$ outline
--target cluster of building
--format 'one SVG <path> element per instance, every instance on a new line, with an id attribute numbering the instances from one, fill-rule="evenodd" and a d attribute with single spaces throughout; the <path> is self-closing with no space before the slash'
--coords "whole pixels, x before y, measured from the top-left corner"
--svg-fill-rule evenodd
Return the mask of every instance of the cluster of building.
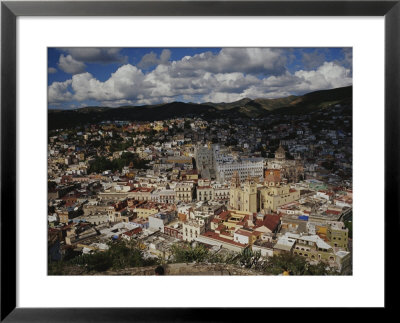
<path id="1" fill-rule="evenodd" d="M 136 240 L 147 257 L 162 257 L 167 260 L 171 255 L 171 246 L 177 243 L 201 243 L 215 252 L 240 252 L 246 248 L 261 252 L 262 257 L 270 257 L 276 254 L 289 253 L 301 256 L 311 263 L 323 262 L 343 273 L 351 273 L 351 240 L 346 223 L 352 219 L 351 158 L 351 125 L 339 105 L 331 110 L 345 127 L 334 132 L 330 128 L 332 115 L 324 116 L 322 112 L 297 117 L 294 121 L 289 115 L 284 121 L 272 118 L 264 123 L 271 127 L 257 127 L 258 120 L 238 120 L 235 124 L 226 120 L 205 121 L 199 118 L 175 119 L 151 122 L 106 122 L 73 130 L 60 129 L 49 134 L 48 153 L 48 225 L 49 253 L 52 259 L 58 259 L 68 249 L 86 253 L 108 249 L 107 242 L 120 239 Z M 112 161 L 120 158 L 123 153 L 130 153 L 147 162 L 147 169 L 138 169 L 131 163 L 116 171 L 106 170 L 96 173 L 90 172 L 91 164 L 99 157 Z M 320 124 L 318 129 L 327 127 L 317 134 L 313 133 L 312 120 Z M 228 146 L 228 140 L 235 141 Z"/>

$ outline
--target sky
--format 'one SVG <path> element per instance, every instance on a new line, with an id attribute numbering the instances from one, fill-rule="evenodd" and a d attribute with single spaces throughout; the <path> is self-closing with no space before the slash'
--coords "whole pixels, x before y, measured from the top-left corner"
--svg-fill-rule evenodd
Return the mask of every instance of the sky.
<path id="1" fill-rule="evenodd" d="M 48 48 L 48 109 L 75 109 L 88 106 L 97 106 L 116 107 L 124 105 L 141 105 L 165 103 L 176 101 L 201 103 L 206 102 L 231 102 L 246 98 L 278 98 L 293 95 L 300 95 L 317 90 L 328 89 L 352 85 L 352 48 L 253 48 L 235 47 L 227 48 L 93 48 L 74 47 L 76 48 Z"/>

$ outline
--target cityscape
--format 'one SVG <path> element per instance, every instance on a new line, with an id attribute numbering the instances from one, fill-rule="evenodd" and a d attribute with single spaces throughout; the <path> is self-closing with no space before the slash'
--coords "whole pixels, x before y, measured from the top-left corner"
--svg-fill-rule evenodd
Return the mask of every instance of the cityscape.
<path id="1" fill-rule="evenodd" d="M 320 275 L 352 275 L 352 48 L 48 48 L 48 275 Z"/>

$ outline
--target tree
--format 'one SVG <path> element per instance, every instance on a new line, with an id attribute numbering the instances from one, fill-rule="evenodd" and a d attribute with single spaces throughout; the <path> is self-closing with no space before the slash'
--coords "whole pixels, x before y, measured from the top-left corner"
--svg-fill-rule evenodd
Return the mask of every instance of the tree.
<path id="1" fill-rule="evenodd" d="M 262 145 L 260 150 L 261 154 L 261 155 L 263 158 L 267 158 L 268 157 L 268 153 L 266 149 L 266 147 L 265 149 Z"/>
<path id="2" fill-rule="evenodd" d="M 274 255 L 268 259 L 268 263 L 265 268 L 265 272 L 272 274 L 280 274 L 284 272 L 284 271 L 288 271 L 291 275 L 304 275 L 306 268 L 306 263 L 305 259 L 299 256 L 288 253 L 281 253 L 283 254 Z"/>
<path id="3" fill-rule="evenodd" d="M 88 272 L 103 272 L 110 269 L 120 269 L 132 267 L 137 267 L 155 265 L 159 263 L 157 259 L 151 258 L 145 258 L 143 252 L 139 247 L 135 240 L 128 241 L 124 240 L 118 240 L 108 243 L 108 249 L 104 251 L 96 251 L 90 254 L 83 254 L 70 258 L 63 259 L 56 265 L 49 266 L 49 274 L 64 273 L 66 268 L 77 266 L 82 267 Z"/>
<path id="4" fill-rule="evenodd" d="M 147 169 L 148 161 L 141 159 L 137 154 L 126 152 L 121 154 L 120 158 L 112 160 L 112 161 L 102 156 L 95 159 L 90 165 L 88 169 L 88 174 L 95 172 L 100 173 L 106 170 L 117 171 L 121 171 L 123 167 L 128 166 L 132 163 L 134 168 L 143 169 Z"/>
<path id="5" fill-rule="evenodd" d="M 205 247 L 201 245 L 196 245 L 195 247 L 191 247 L 188 243 L 184 245 L 174 244 L 171 249 L 172 253 L 172 261 L 176 263 L 184 263 L 199 262 L 203 262 L 208 259 L 209 255 L 208 251 Z"/>
<path id="6" fill-rule="evenodd" d="M 351 238 L 352 238 L 352 221 L 348 220 L 350 221 L 345 221 L 344 224 L 347 229 L 348 229 L 348 237 Z"/>
<path id="7" fill-rule="evenodd" d="M 327 269 L 328 265 L 320 261 L 320 263 L 313 265 L 308 264 L 305 273 L 305 275 L 320 275 L 318 276 L 325 275 L 332 275 L 336 273 L 333 270 Z"/>
<path id="8" fill-rule="evenodd" d="M 334 270 L 327 269 L 327 265 L 322 262 L 312 265 L 306 261 L 306 259 L 300 256 L 288 253 L 282 253 L 274 256 L 268 259 L 268 262 L 264 269 L 264 272 L 277 275 L 287 271 L 292 275 L 329 275 L 336 274 Z"/>
<path id="9" fill-rule="evenodd" d="M 131 147 L 133 143 L 132 139 L 130 139 L 125 142 L 113 142 L 110 147 L 110 152 L 121 151 L 121 150 L 125 150 L 130 147 Z"/>
<path id="10" fill-rule="evenodd" d="M 247 247 L 242 250 L 242 251 L 239 256 L 239 263 L 242 267 L 249 268 L 255 268 L 260 260 L 261 256 L 261 251 L 254 252 L 249 248 L 251 247 Z"/>
<path id="11" fill-rule="evenodd" d="M 95 252 L 95 253 L 86 257 L 87 261 L 86 264 L 88 272 L 89 271 L 95 271 L 102 272 L 107 270 L 111 267 L 113 263 L 112 259 L 108 253 L 106 252 Z"/>
<path id="12" fill-rule="evenodd" d="M 286 158 L 289 160 L 294 160 L 295 159 L 293 155 L 288 152 L 286 152 Z"/>
<path id="13" fill-rule="evenodd" d="M 236 146 L 238 144 L 238 140 L 235 138 L 232 138 L 228 139 L 225 143 L 226 146 Z"/>
<path id="14" fill-rule="evenodd" d="M 57 187 L 57 183 L 53 181 L 48 181 L 48 191 L 54 191 L 56 188 Z"/>
<path id="15" fill-rule="evenodd" d="M 324 161 L 320 164 L 326 169 L 332 171 L 334 170 L 335 166 L 333 161 Z"/>

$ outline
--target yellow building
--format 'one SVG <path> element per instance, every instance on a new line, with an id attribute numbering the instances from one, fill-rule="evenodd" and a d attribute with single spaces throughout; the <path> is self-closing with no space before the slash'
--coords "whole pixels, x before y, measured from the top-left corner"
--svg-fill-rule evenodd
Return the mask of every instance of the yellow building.
<path id="1" fill-rule="evenodd" d="M 61 223 L 68 224 L 69 222 L 69 215 L 68 211 L 63 211 L 58 213 L 59 218 L 59 222 Z"/>
<path id="2" fill-rule="evenodd" d="M 141 207 L 137 207 L 133 209 L 133 212 L 136 212 L 137 216 L 137 217 L 141 218 L 146 219 L 151 215 L 157 214 L 159 211 L 159 209 L 155 207 L 145 206 Z"/>
<path id="3" fill-rule="evenodd" d="M 230 211 L 225 211 L 215 217 L 211 222 L 211 230 L 217 230 L 217 228 L 221 225 L 226 229 L 233 232 L 240 228 L 242 228 L 251 215 L 251 213 L 249 212 L 234 210 L 228 210 Z"/>
<path id="4" fill-rule="evenodd" d="M 338 247 L 343 249 L 347 251 L 348 249 L 348 229 L 344 226 L 343 222 L 333 222 L 329 224 L 328 223 L 327 232 L 327 238 L 329 239 L 330 243 L 333 247 Z"/>
<path id="5" fill-rule="evenodd" d="M 235 171 L 232 177 L 230 191 L 230 197 L 229 204 L 230 208 L 241 211 L 254 213 L 257 212 L 257 183 L 252 178 L 247 178 L 242 188 L 240 184 L 240 180 L 239 175 L 237 171 Z"/>
<path id="6" fill-rule="evenodd" d="M 316 234 L 325 235 L 327 234 L 327 227 L 325 226 L 319 225 L 315 225 L 315 230 Z"/>
<path id="7" fill-rule="evenodd" d="M 198 174 L 197 170 L 183 170 L 185 171 L 181 171 L 181 179 L 184 180 L 189 180 L 187 181 L 194 180 L 198 180 Z"/>
<path id="8" fill-rule="evenodd" d="M 239 224 L 242 222 L 243 222 L 247 214 L 248 216 L 249 214 L 245 212 L 242 212 L 230 211 L 230 215 L 228 219 L 227 220 L 223 222 L 223 225 L 230 229 L 235 230 L 238 228 L 244 226 Z"/>
<path id="9" fill-rule="evenodd" d="M 175 193 L 175 201 L 177 201 L 192 202 L 193 198 L 194 190 L 194 186 L 192 182 L 181 182 L 177 183 L 174 189 Z"/>
<path id="10" fill-rule="evenodd" d="M 164 130 L 163 122 L 155 122 L 155 125 L 153 126 L 153 130 L 157 131 L 161 131 Z"/>
<path id="11" fill-rule="evenodd" d="M 271 187 L 264 187 L 260 189 L 260 209 L 268 211 L 271 210 L 276 212 L 277 208 L 288 203 L 299 200 L 300 196 L 300 191 L 294 189 L 290 189 L 289 185 L 283 185 L 285 186 Z"/>

